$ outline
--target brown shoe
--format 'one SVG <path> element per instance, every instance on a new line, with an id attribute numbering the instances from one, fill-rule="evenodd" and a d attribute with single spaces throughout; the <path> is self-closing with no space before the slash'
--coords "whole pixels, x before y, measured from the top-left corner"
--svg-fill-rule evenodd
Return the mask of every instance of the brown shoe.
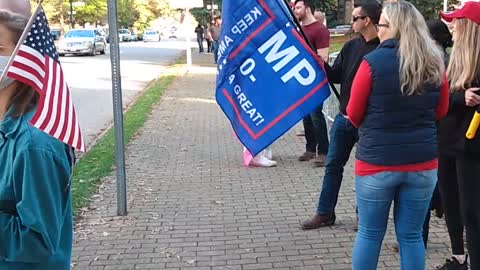
<path id="1" fill-rule="evenodd" d="M 299 161 L 308 161 L 316 157 L 316 153 L 312 152 L 308 152 L 308 151 L 303 154 L 303 155 L 298 158 Z"/>
<path id="2" fill-rule="evenodd" d="M 311 220 L 305 221 L 302 225 L 302 229 L 305 230 L 309 230 L 316 229 L 322 227 L 334 225 L 336 217 L 335 215 L 322 215 L 316 214 Z"/>
<path id="3" fill-rule="evenodd" d="M 326 162 L 326 155 L 320 154 L 322 155 L 319 155 L 315 158 L 313 162 L 315 168 L 316 167 L 324 167 Z"/>

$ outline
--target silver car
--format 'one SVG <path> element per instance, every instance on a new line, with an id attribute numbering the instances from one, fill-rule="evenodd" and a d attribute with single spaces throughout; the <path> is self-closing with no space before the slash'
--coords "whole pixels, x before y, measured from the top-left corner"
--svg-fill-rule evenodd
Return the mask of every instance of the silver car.
<path id="1" fill-rule="evenodd" d="M 63 39 L 61 39 L 58 45 L 58 52 L 61 57 L 67 54 L 72 54 L 77 55 L 79 54 L 95 56 L 96 53 L 105 54 L 106 48 L 106 41 L 99 31 L 94 29 L 73 29 L 66 33 Z"/>

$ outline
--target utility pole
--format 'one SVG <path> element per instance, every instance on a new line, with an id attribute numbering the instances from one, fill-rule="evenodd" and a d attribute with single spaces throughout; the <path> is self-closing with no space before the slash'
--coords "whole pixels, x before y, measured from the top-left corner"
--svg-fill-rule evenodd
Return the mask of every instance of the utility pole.
<path id="1" fill-rule="evenodd" d="M 214 4 L 214 0 L 212 0 L 212 24 L 214 22 L 215 18 L 215 11 Z"/>
<path id="2" fill-rule="evenodd" d="M 70 0 L 70 22 L 72 30 L 74 28 L 73 13 L 73 0 Z"/>

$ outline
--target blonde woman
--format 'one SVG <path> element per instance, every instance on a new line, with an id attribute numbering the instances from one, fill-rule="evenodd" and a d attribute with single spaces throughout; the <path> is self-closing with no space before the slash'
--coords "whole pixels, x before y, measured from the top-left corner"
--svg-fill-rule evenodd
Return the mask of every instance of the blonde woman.
<path id="1" fill-rule="evenodd" d="M 466 139 L 466 132 L 475 111 L 479 107 L 480 99 L 480 2 L 467 2 L 463 7 L 451 13 L 442 14 L 443 19 L 453 24 L 453 39 L 454 43 L 447 72 L 451 90 L 451 100 L 449 112 L 446 118 L 439 123 L 439 145 L 440 149 L 439 164 L 439 186 L 444 206 L 447 226 L 450 237 L 453 256 L 440 268 L 445 270 L 454 269 L 468 269 L 467 257 L 464 247 L 463 231 L 466 226 L 466 240 L 471 262 L 471 269 L 475 270 L 480 269 L 480 134 L 472 140 Z"/>
<path id="2" fill-rule="evenodd" d="M 425 270 L 425 248 L 422 237 L 422 226 L 429 208 L 431 197 L 437 181 L 437 154 L 436 121 L 446 115 L 448 107 L 448 83 L 446 79 L 443 55 L 442 51 L 430 37 L 426 22 L 416 8 L 409 2 L 400 0 L 385 5 L 380 19 L 378 35 L 381 43 L 377 49 L 364 57 L 353 83 L 351 96 L 347 109 L 348 116 L 353 125 L 359 127 L 359 140 L 357 148 L 355 169 L 356 177 L 356 192 L 359 220 L 358 234 L 354 245 L 352 262 L 354 270 L 372 270 L 377 269 L 379 255 L 386 230 L 391 206 L 394 201 L 395 230 L 399 244 L 401 265 L 402 270 Z"/>

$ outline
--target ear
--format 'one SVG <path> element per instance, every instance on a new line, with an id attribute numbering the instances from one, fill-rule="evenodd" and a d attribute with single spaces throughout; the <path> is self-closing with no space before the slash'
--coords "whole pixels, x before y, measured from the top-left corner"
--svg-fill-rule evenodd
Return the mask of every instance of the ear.
<path id="1" fill-rule="evenodd" d="M 370 18 L 370 17 L 366 17 L 365 20 L 365 26 L 368 26 L 374 23 L 372 21 Z"/>

